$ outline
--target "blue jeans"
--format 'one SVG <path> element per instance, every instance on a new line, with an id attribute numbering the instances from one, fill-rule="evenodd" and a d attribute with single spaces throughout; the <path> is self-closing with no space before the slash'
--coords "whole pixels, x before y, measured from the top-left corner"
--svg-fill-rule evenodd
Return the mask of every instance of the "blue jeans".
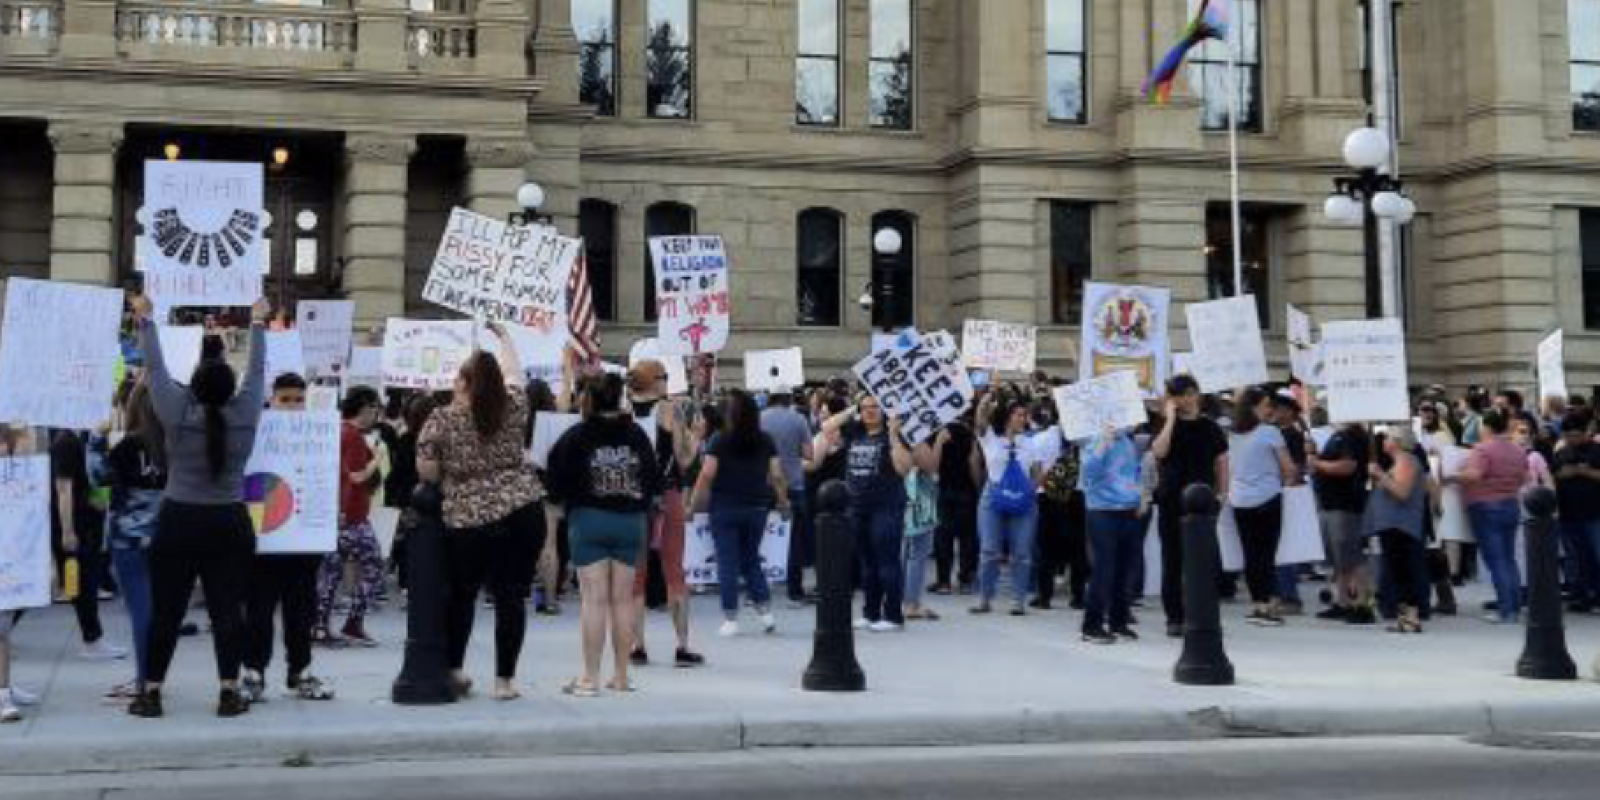
<path id="1" fill-rule="evenodd" d="M 806 568 L 813 565 L 815 549 L 813 520 L 809 508 L 807 491 L 803 488 L 791 488 L 788 493 L 791 509 L 791 526 L 786 580 L 789 598 L 797 600 L 804 598 L 804 573 Z"/>
<path id="2" fill-rule="evenodd" d="M 1600 520 L 1592 521 L 1561 521 L 1562 546 L 1566 557 L 1568 583 L 1572 590 L 1575 601 L 1591 605 L 1600 602 Z"/>
<path id="3" fill-rule="evenodd" d="M 151 585 L 148 552 L 140 543 L 113 541 L 110 548 L 110 553 L 117 583 L 129 617 L 135 658 L 136 680 L 141 684 L 145 681 L 148 662 L 147 652 L 152 613 Z"/>
<path id="4" fill-rule="evenodd" d="M 761 565 L 760 546 L 765 533 L 768 516 L 768 508 L 755 506 L 714 506 L 710 513 L 710 526 L 716 550 L 719 588 L 723 613 L 726 618 L 734 619 L 738 613 L 739 583 L 742 578 L 752 603 L 764 613 L 770 604 L 769 588 Z"/>
<path id="5" fill-rule="evenodd" d="M 864 601 L 863 617 L 870 622 L 882 621 L 903 624 L 903 597 L 904 583 L 902 553 L 904 534 L 905 499 L 900 497 L 888 500 L 871 501 L 851 507 L 850 517 L 856 543 Z"/>
<path id="6" fill-rule="evenodd" d="M 1037 531 L 1038 512 L 1037 505 L 1022 515 L 1004 516 L 992 508 L 987 489 L 980 504 L 979 523 L 980 552 L 979 587 L 981 600 L 986 603 L 992 602 L 998 592 L 1000 562 L 1003 553 L 1009 552 L 1011 583 L 1014 603 L 1020 606 L 1026 602 L 1033 573 L 1032 562 Z"/>
<path id="7" fill-rule="evenodd" d="M 1088 510 L 1087 515 L 1088 536 L 1095 567 L 1091 573 L 1082 627 L 1086 631 L 1103 629 L 1108 619 L 1112 630 L 1128 627 L 1130 619 L 1131 587 L 1138 564 L 1142 564 L 1144 531 L 1137 509 L 1121 510 Z"/>
<path id="8" fill-rule="evenodd" d="M 1284 602 L 1296 604 L 1300 604 L 1298 573 L 1301 565 L 1295 565 L 1284 565 L 1276 567 L 1276 580 L 1279 599 Z"/>
<path id="9" fill-rule="evenodd" d="M 1516 498 L 1502 501 L 1469 505 L 1467 510 L 1474 535 L 1478 541 L 1483 559 L 1489 571 L 1496 593 L 1498 615 L 1504 621 L 1514 620 L 1520 607 L 1521 586 L 1516 557 L 1516 534 L 1520 519 L 1520 509 Z"/>
<path id="10" fill-rule="evenodd" d="M 934 534 L 931 529 L 915 535 L 907 535 L 904 540 L 904 603 L 913 606 L 921 606 L 927 565 L 934 544 Z"/>

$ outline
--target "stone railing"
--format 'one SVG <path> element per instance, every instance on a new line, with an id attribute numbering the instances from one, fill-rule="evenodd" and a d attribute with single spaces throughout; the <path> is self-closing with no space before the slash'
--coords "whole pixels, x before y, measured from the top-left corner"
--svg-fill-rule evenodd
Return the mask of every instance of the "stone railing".
<path id="1" fill-rule="evenodd" d="M 154 0 L 126 0 L 118 4 L 116 37 L 123 53 L 131 55 L 158 54 L 176 48 L 258 52 L 272 61 L 303 66 L 343 66 L 353 57 L 357 47 L 357 21 L 351 9 L 202 2 L 191 0 L 161 2 Z"/>
<path id="2" fill-rule="evenodd" d="M 413 65 L 431 61 L 453 61 L 474 59 L 477 54 L 477 42 L 476 23 L 471 14 L 461 13 L 413 12 L 409 17 L 406 44 Z"/>
<path id="3" fill-rule="evenodd" d="M 59 37 L 61 13 L 59 0 L 0 0 L 0 53 L 45 54 L 52 52 Z"/>

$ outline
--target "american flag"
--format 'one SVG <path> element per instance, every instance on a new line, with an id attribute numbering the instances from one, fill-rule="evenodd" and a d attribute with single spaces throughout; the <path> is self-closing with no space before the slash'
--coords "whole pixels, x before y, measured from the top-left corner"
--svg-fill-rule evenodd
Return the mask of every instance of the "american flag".
<path id="1" fill-rule="evenodd" d="M 587 268 L 586 251 L 580 247 L 579 255 L 570 274 L 567 290 L 570 333 L 584 363 L 598 364 L 601 357 L 599 330 Z"/>

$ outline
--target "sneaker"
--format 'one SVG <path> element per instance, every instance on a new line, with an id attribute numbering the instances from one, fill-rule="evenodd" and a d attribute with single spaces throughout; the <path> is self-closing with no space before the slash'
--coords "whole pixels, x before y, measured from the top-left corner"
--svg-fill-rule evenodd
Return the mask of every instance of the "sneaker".
<path id="1" fill-rule="evenodd" d="M 881 620 L 870 624 L 869 630 L 874 633 L 888 633 L 899 632 L 903 630 L 903 625 L 885 620 Z"/>
<path id="2" fill-rule="evenodd" d="M 851 625 L 854 630 L 866 630 L 871 626 L 872 622 L 864 618 L 856 618 Z"/>
<path id="3" fill-rule="evenodd" d="M 128 713 L 133 716 L 150 719 L 159 718 L 164 715 L 161 693 L 159 689 L 151 689 L 142 693 L 131 702 L 128 707 Z"/>
<path id="4" fill-rule="evenodd" d="M 725 620 L 718 629 L 718 636 L 725 638 L 731 638 L 739 635 L 739 628 L 738 623 L 734 620 Z"/>
<path id="5" fill-rule="evenodd" d="M 1372 625 L 1376 624 L 1377 620 L 1376 614 L 1370 606 L 1351 608 L 1344 619 L 1345 624 L 1358 625 Z"/>
<path id="6" fill-rule="evenodd" d="M 1315 619 L 1334 621 L 1346 620 L 1350 616 L 1352 609 L 1339 605 L 1331 605 L 1315 614 Z"/>
<path id="7" fill-rule="evenodd" d="M 969 608 L 969 613 L 977 615 L 992 613 L 992 607 L 990 603 L 985 601 Z"/>
<path id="8" fill-rule="evenodd" d="M 110 661 L 124 659 L 129 655 L 127 650 L 107 643 L 102 639 L 85 645 L 80 653 L 80 658 L 90 661 Z"/>
<path id="9" fill-rule="evenodd" d="M 288 687 L 296 699 L 312 701 L 323 701 L 332 700 L 335 695 L 333 689 L 318 677 L 310 675 L 305 675 L 297 677 L 291 677 L 288 682 Z"/>
<path id="10" fill-rule="evenodd" d="M 1091 628 L 1083 631 L 1081 635 L 1082 642 L 1098 645 L 1113 645 L 1117 642 L 1117 638 L 1102 628 Z"/>
<path id="11" fill-rule="evenodd" d="M 0 724 L 9 723 L 16 723 L 22 721 L 23 716 L 19 706 L 21 705 L 14 696 L 14 690 L 0 690 Z"/>
<path id="12" fill-rule="evenodd" d="M 217 708 L 217 717 L 228 718 L 238 717 L 248 713 L 250 703 L 240 691 L 235 689 L 222 689 L 219 694 L 219 700 Z"/>
<path id="13" fill-rule="evenodd" d="M 1246 618 L 1247 623 L 1260 627 L 1282 627 L 1284 623 L 1283 619 L 1270 612 L 1257 610 L 1251 612 Z"/>
<path id="14" fill-rule="evenodd" d="M 635 648 L 630 652 L 629 659 L 631 665 L 640 667 L 649 666 L 649 658 L 647 652 L 644 648 Z"/>
<path id="15" fill-rule="evenodd" d="M 764 633 L 769 634 L 775 633 L 777 625 L 775 617 L 771 612 L 760 614 L 760 619 Z"/>
<path id="16" fill-rule="evenodd" d="M 702 655 L 683 648 L 677 648 L 675 655 L 675 666 L 681 668 L 691 668 L 703 666 L 706 661 Z"/>
<path id="17" fill-rule="evenodd" d="M 1122 627 L 1113 628 L 1111 633 L 1119 639 L 1129 641 L 1136 641 L 1140 638 L 1137 633 L 1126 625 Z"/>
<path id="18" fill-rule="evenodd" d="M 262 674 L 254 670 L 246 670 L 240 678 L 239 691 L 247 703 L 256 703 L 265 701 L 265 681 Z"/>
<path id="19" fill-rule="evenodd" d="M 341 636 L 346 643 L 352 646 L 362 648 L 375 648 L 379 646 L 379 642 L 368 634 L 361 622 L 347 622 L 341 631 Z"/>

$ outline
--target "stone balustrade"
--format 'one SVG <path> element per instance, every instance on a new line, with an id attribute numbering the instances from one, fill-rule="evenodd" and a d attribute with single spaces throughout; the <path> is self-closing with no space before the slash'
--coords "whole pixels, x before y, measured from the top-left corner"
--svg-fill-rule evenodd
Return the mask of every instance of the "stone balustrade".
<path id="1" fill-rule="evenodd" d="M 61 13 L 59 0 L 0 0 L 0 54 L 48 54 L 54 51 L 60 32 Z"/>
<path id="2" fill-rule="evenodd" d="M 153 46 L 225 48 L 298 52 L 354 53 L 357 45 L 357 25 L 354 13 L 349 8 L 324 8 L 236 3 L 226 4 L 199 2 L 158 2 L 154 0 L 128 0 L 117 5 L 117 40 L 125 52 L 142 45 Z"/>

